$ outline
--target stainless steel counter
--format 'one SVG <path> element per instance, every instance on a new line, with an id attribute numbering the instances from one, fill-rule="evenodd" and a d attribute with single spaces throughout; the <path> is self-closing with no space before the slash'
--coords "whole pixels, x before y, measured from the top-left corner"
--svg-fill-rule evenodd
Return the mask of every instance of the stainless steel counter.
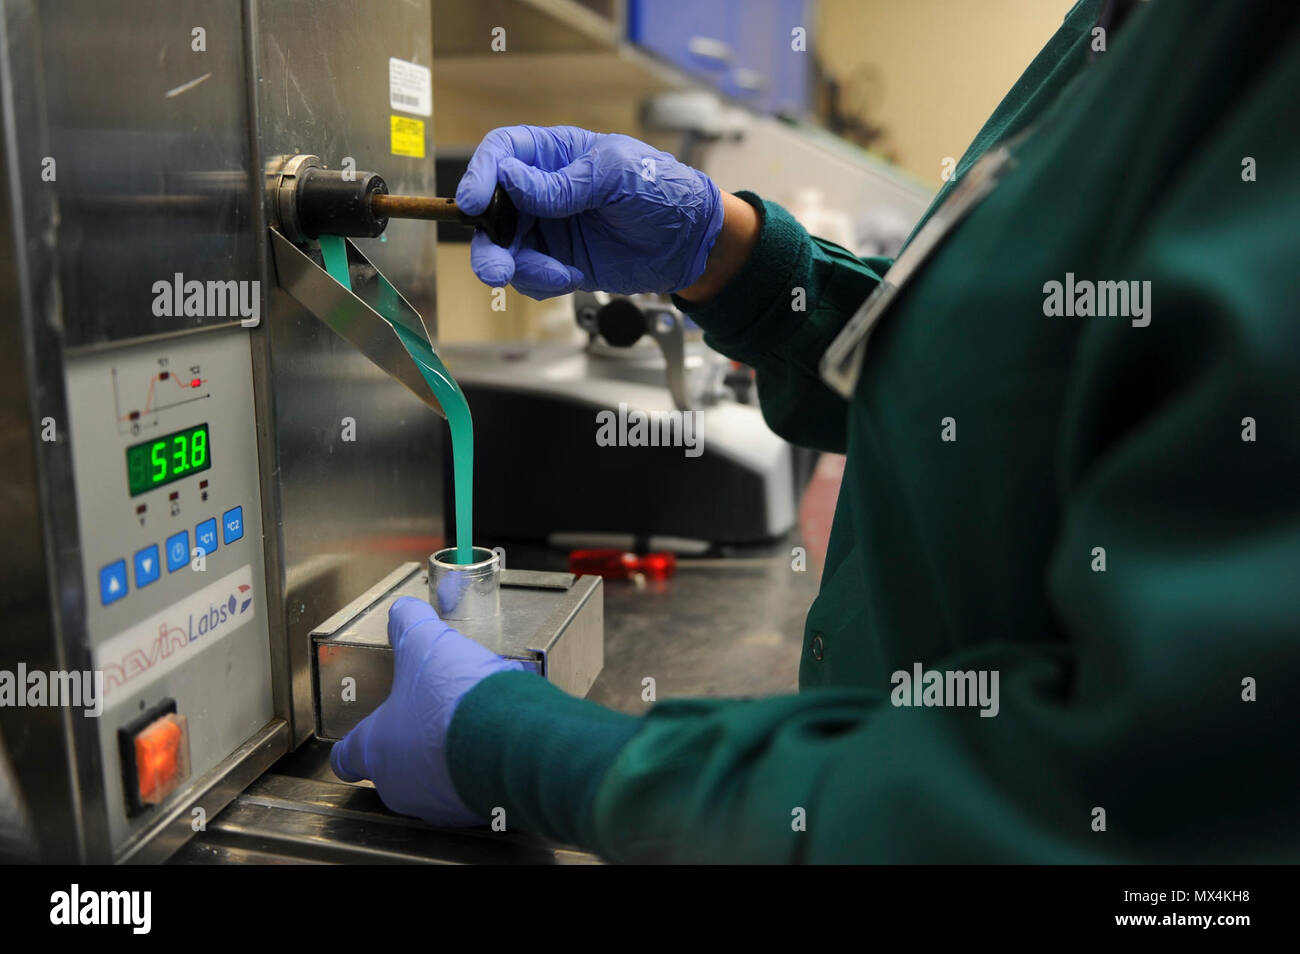
<path id="1" fill-rule="evenodd" d="M 725 563 L 711 558 L 706 566 L 693 566 L 684 558 L 674 579 L 640 588 L 625 582 L 610 581 L 606 588 L 606 663 L 588 698 L 621 711 L 640 715 L 652 705 L 643 698 L 643 679 L 654 678 L 657 700 L 673 697 L 702 696 L 718 697 L 771 695 L 796 690 L 804 618 L 817 591 L 820 567 L 797 573 L 790 568 L 792 540 L 781 547 L 731 549 Z"/>
<path id="2" fill-rule="evenodd" d="M 793 535 L 777 546 L 731 549 L 696 566 L 684 558 L 674 579 L 639 587 L 629 582 L 609 581 L 605 587 L 606 665 L 587 698 L 636 715 L 649 709 L 645 679 L 653 679 L 656 701 L 671 697 L 765 695 L 795 691 L 804 616 L 817 590 L 820 568 L 814 565 L 802 572 L 792 570 L 791 548 L 799 542 Z M 172 860 L 181 863 L 591 863 L 596 857 L 525 833 L 437 829 L 387 811 L 369 783 L 341 783 L 328 768 L 329 745 L 311 740 L 286 757 L 236 799 Z M 507 544 L 507 566 L 564 570 L 565 553 Z"/>

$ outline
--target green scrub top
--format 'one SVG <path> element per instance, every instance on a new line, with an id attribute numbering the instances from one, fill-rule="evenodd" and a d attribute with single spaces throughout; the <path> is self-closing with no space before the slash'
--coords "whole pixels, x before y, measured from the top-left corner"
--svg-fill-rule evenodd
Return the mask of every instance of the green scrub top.
<path id="1" fill-rule="evenodd" d="M 819 356 L 890 266 L 811 237 L 779 206 L 744 194 L 763 214 L 759 244 L 742 274 L 713 301 L 687 308 L 717 350 L 755 367 L 763 410 L 772 429 L 794 442 L 848 455 L 819 597 L 808 614 L 798 694 L 762 700 L 665 700 L 640 719 L 569 697 L 530 674 L 504 673 L 483 681 L 459 705 L 448 742 L 452 777 L 462 800 L 485 816 L 503 806 L 510 827 L 532 829 L 624 861 L 1098 862 L 1295 861 L 1300 857 L 1300 775 L 1293 700 L 1300 691 L 1300 338 L 1300 7 L 1263 0 L 1151 0 L 1090 58 L 1099 2 L 1078 3 L 975 139 L 936 204 L 988 148 L 1015 135 L 1016 167 L 942 244 L 876 327 L 853 399 L 844 401 L 819 380 Z M 922 671 L 998 674 L 997 707 L 941 705 L 894 674 Z M 1098 282 L 1137 282 L 1128 316 L 1098 315 Z"/>

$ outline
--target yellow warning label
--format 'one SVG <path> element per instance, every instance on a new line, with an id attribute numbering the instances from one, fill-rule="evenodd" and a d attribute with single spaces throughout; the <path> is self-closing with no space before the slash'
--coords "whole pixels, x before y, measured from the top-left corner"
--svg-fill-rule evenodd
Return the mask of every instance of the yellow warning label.
<path id="1" fill-rule="evenodd" d="M 424 121 L 395 115 L 390 115 L 391 152 L 395 155 L 419 158 L 425 158 L 425 142 Z"/>

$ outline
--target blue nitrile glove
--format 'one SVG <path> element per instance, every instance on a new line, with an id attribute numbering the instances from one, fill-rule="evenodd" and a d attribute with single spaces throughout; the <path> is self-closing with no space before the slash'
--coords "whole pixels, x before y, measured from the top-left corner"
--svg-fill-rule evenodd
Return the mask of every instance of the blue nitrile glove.
<path id="1" fill-rule="evenodd" d="M 457 704 L 479 681 L 500 671 L 524 669 L 523 664 L 503 658 L 465 637 L 440 619 L 428 602 L 405 596 L 390 607 L 388 633 L 394 652 L 394 681 L 389 697 L 331 749 L 331 765 L 336 775 L 345 781 L 372 780 L 383 802 L 393 811 L 418 817 L 438 826 L 468 826 L 486 822 L 463 804 L 453 786 L 446 760 L 447 736 Z"/>
<path id="2" fill-rule="evenodd" d="M 492 287 L 510 284 L 528 297 L 543 299 L 578 290 L 601 290 L 621 294 L 677 291 L 694 283 L 705 270 L 708 255 L 722 227 L 724 211 L 720 191 L 707 176 L 644 143 L 625 135 L 601 134 L 575 127 L 512 126 L 495 129 L 479 144 L 458 187 L 455 200 L 466 214 L 483 213 L 499 181 L 519 208 L 519 229 L 509 249 L 498 247 L 480 231 L 471 240 L 471 265 L 479 279 Z"/>

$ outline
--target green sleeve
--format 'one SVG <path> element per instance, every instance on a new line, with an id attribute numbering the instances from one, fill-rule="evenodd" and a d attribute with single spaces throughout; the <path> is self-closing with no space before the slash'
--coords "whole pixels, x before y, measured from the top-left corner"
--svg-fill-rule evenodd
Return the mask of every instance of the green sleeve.
<path id="1" fill-rule="evenodd" d="M 566 694 L 535 674 L 511 671 L 490 676 L 473 688 L 458 705 L 449 733 L 447 757 L 452 780 L 462 801 L 486 819 L 498 808 L 505 808 L 507 828 L 536 832 L 569 844 L 597 847 L 592 806 L 598 784 L 624 744 L 640 728 L 642 720 Z"/>
<path id="2" fill-rule="evenodd" d="M 746 191 L 737 194 L 759 212 L 761 227 L 757 244 L 745 266 L 717 296 L 704 303 L 690 303 L 674 295 L 674 302 L 704 330 L 706 343 L 716 351 L 755 368 L 759 400 L 765 419 L 773 431 L 793 443 L 840 454 L 845 451 L 846 402 L 822 383 L 817 368 L 822 354 L 858 306 L 866 299 L 891 263 L 883 258 L 860 259 L 836 244 L 812 237 L 780 206 Z"/>

